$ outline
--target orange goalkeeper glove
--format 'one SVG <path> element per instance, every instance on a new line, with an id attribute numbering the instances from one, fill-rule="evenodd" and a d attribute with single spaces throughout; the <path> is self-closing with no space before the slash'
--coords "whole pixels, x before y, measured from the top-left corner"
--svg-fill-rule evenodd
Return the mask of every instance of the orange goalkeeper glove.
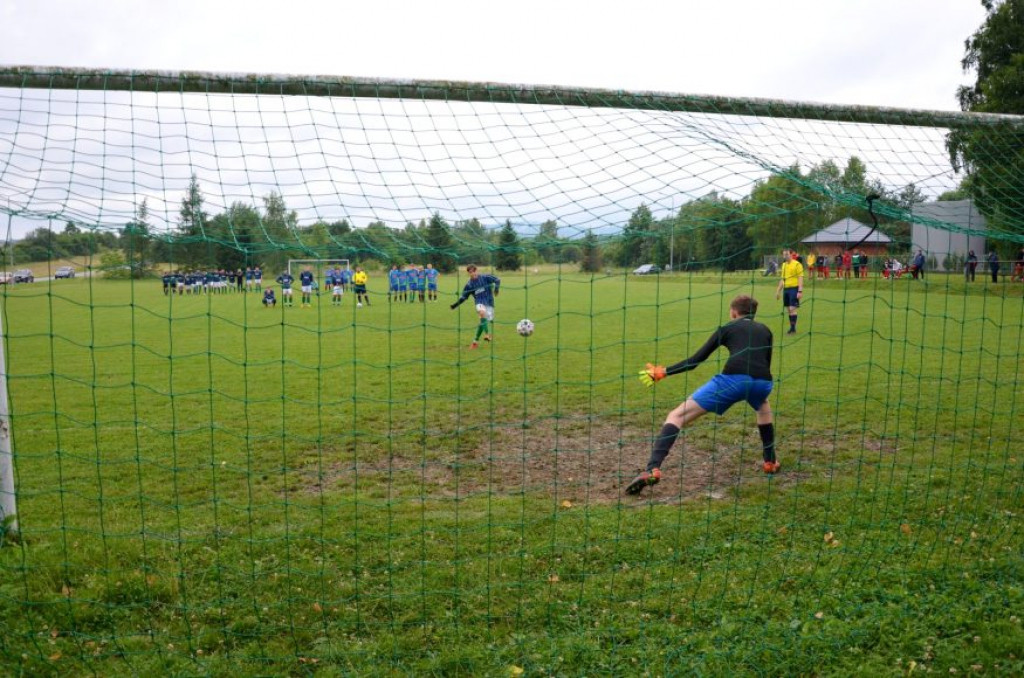
<path id="1" fill-rule="evenodd" d="M 647 363 L 645 368 L 639 372 L 639 379 L 645 386 L 650 387 L 667 376 L 665 367 L 661 366 L 657 366 L 650 363 Z"/>

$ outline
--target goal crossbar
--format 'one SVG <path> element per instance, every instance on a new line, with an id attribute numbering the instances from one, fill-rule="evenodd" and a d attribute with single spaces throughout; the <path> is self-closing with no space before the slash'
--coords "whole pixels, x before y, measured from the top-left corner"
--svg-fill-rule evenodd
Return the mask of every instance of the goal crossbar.
<path id="1" fill-rule="evenodd" d="M 869 124 L 899 124 L 904 126 L 955 127 L 999 124 L 1024 128 L 1024 116 L 855 105 L 842 105 L 774 99 L 562 86 L 487 82 L 386 79 L 331 75 L 258 74 L 247 73 L 101 69 L 0 65 L 0 87 L 27 89 L 57 89 L 144 92 L 151 93 L 254 94 L 427 100 L 573 106 L 788 118 Z"/>

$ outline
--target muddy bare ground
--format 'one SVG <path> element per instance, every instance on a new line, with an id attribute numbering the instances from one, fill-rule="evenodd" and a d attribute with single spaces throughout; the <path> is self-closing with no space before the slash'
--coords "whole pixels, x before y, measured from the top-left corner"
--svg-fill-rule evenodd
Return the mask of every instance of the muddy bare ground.
<path id="1" fill-rule="evenodd" d="M 579 419 L 566 424 L 494 430 L 481 443 L 461 452 L 430 458 L 425 454 L 378 456 L 364 454 L 355 459 L 350 455 L 303 468 L 292 475 L 288 491 L 294 495 L 360 491 L 402 500 L 423 496 L 429 498 L 467 498 L 488 494 L 506 496 L 547 495 L 559 503 L 583 504 L 640 503 L 676 503 L 697 499 L 726 500 L 745 484 L 767 482 L 761 470 L 760 444 L 754 431 L 740 441 L 731 432 L 713 437 L 698 434 L 680 438 L 663 468 L 664 479 L 655 487 L 646 489 L 639 497 L 625 496 L 621 490 L 646 464 L 653 433 L 613 422 Z M 807 471 L 784 469 L 773 481 L 777 486 L 786 487 L 809 475 Z"/>

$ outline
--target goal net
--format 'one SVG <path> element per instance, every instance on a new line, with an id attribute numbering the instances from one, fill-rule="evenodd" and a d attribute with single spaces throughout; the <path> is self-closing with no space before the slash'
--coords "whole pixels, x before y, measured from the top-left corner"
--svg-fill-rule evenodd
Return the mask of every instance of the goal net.
<path id="1" fill-rule="evenodd" d="M 513 675 L 795 673 L 889 671 L 888 642 L 902 658 L 997 650 L 952 648 L 950 636 L 1019 639 L 1022 532 L 1018 525 L 1024 481 L 1021 380 L 1024 123 L 1015 117 L 547 87 L 303 77 L 1 68 L 0 73 L 0 212 L 6 271 L 30 270 L 36 281 L 0 285 L 3 350 L 1 410 L 0 665 L 22 674 L 426 674 Z M 661 481 L 634 496 L 623 492 L 663 441 L 665 416 L 726 367 L 727 350 L 648 389 L 636 377 L 646 364 L 671 365 L 695 354 L 730 318 L 730 302 L 742 294 L 760 302 L 755 318 L 773 332 L 770 405 L 779 472 L 764 474 L 766 422 L 745 400 L 684 427 L 660 467 Z M 327 266 L 362 267 L 369 303 L 267 304 L 249 281 L 312 268 L 322 285 Z M 177 292 L 211 276 L 242 293 L 197 296 Z M 783 309 L 779 285 L 801 286 L 800 302 Z M 803 274 L 779 277 L 792 250 Z M 482 280 L 497 296 L 464 299 Z M 473 309 L 481 299 L 495 311 L 489 323 Z M 535 324 L 529 339 L 514 332 L 521 318 Z M 50 274 L 65 264 L 77 268 L 73 280 Z"/>

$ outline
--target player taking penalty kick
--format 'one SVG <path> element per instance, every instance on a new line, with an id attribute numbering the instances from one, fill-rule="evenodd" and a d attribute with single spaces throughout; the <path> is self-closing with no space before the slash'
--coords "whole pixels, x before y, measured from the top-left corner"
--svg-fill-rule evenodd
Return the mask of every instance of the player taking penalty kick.
<path id="1" fill-rule="evenodd" d="M 492 274 L 480 274 L 476 266 L 471 264 L 466 269 L 471 279 L 466 283 L 460 298 L 449 307 L 454 310 L 470 296 L 473 296 L 480 320 L 475 337 L 469 348 L 476 349 L 481 336 L 487 341 L 491 341 L 490 326 L 494 318 L 494 298 L 499 293 L 500 279 Z"/>
<path id="2" fill-rule="evenodd" d="M 667 368 L 648 364 L 640 373 L 640 380 L 649 387 L 668 376 L 692 370 L 707 359 L 720 347 L 728 348 L 730 355 L 722 371 L 698 389 L 684 402 L 669 413 L 655 442 L 646 469 L 624 488 L 627 494 L 638 494 L 646 487 L 658 483 L 662 477 L 661 467 L 681 430 L 709 412 L 722 415 L 734 404 L 745 400 L 756 413 L 756 419 L 763 446 L 763 471 L 772 475 L 781 468 L 775 454 L 773 415 L 767 399 L 773 387 L 770 365 L 774 338 L 768 327 L 754 320 L 758 304 L 751 296 L 741 295 L 732 300 L 730 307 L 730 322 L 718 328 L 701 348 L 692 356 Z"/>

